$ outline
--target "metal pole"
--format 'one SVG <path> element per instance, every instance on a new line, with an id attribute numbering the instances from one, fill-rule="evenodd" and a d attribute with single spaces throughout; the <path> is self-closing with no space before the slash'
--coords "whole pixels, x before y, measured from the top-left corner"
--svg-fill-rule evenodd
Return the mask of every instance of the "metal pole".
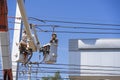
<path id="1" fill-rule="evenodd" d="M 31 67 L 32 67 L 30 63 L 28 66 L 29 67 L 28 76 L 28 80 L 31 80 Z"/>

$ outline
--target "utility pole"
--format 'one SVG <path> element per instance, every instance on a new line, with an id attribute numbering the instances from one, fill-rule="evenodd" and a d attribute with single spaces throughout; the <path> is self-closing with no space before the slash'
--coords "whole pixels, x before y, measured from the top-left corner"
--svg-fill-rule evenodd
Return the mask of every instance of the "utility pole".
<path id="1" fill-rule="evenodd" d="M 12 66 L 11 63 L 12 65 L 10 50 L 9 38 L 8 25 L 8 16 L 7 18 L 8 14 L 7 5 L 7 0 L 0 0 L 0 53 L 2 53 L 2 60 L 3 74 L 3 80 L 13 80 L 12 71 Z"/>

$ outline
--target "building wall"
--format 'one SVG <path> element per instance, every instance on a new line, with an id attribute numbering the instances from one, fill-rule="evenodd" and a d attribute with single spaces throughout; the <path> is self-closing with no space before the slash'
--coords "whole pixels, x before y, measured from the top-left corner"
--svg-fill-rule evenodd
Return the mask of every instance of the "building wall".
<path id="1" fill-rule="evenodd" d="M 70 76 L 70 80 L 120 80 L 120 76 Z"/>
<path id="2" fill-rule="evenodd" d="M 94 80 L 98 80 L 102 78 L 103 77 L 105 78 L 101 80 L 105 80 L 107 77 L 111 77 L 110 80 L 115 80 L 116 76 L 120 78 L 119 75 L 120 77 L 120 62 L 119 64 L 120 58 L 120 45 L 117 43 L 120 43 L 120 39 L 99 39 L 85 40 L 81 40 L 73 39 L 69 41 L 69 63 L 71 64 L 78 65 L 80 66 L 74 66 L 70 66 L 70 72 L 72 67 L 73 70 L 73 68 L 74 67 L 78 68 L 80 69 L 76 71 L 77 70 L 75 68 L 76 73 L 77 74 L 73 73 L 75 74 L 70 74 L 70 77 L 80 77 L 83 79 L 81 80 L 86 80 L 85 77 L 87 78 L 87 77 L 91 76 L 90 79 L 86 79 L 89 80 L 90 80 L 96 76 L 96 79 L 92 79 Z M 114 79 L 112 79 L 113 77 L 114 75 Z M 116 80 L 118 80 L 117 78 Z M 79 71 L 79 74 L 78 72 Z"/>
<path id="3" fill-rule="evenodd" d="M 83 75 L 89 75 L 90 77 L 91 73 L 94 73 L 91 75 L 102 76 L 109 76 L 113 74 L 114 76 L 114 74 L 116 75 L 120 75 L 120 71 L 116 71 L 120 69 L 120 68 L 116 68 L 117 66 L 119 67 L 120 65 L 119 60 L 120 62 L 120 51 L 114 51 L 116 52 L 109 50 L 111 51 L 107 50 L 109 51 L 105 50 L 106 51 L 98 50 L 92 50 L 87 51 L 81 51 L 80 55 L 81 53 L 80 61 L 80 65 L 89 65 L 87 66 L 82 66 L 80 67 L 81 69 L 81 73 L 84 72 L 82 73 L 86 72 L 86 74 L 80 74 Z M 92 69 L 90 70 L 82 70 L 83 69 Z M 89 72 L 90 74 L 88 74 Z M 92 66 L 94 67 L 91 67 Z"/>

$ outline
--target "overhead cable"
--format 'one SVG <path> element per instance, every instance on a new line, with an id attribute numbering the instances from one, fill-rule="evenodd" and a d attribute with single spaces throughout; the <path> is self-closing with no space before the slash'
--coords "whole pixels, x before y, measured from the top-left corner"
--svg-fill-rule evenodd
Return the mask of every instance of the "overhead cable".
<path id="1" fill-rule="evenodd" d="M 71 64 L 64 64 L 60 63 L 54 64 L 49 64 L 36 62 L 31 62 L 28 64 L 32 64 L 30 65 L 35 64 L 43 65 L 47 65 L 50 66 L 48 65 L 52 66 L 56 66 L 54 65 L 59 66 L 72 66 L 76 67 L 74 66 L 78 67 L 82 66 L 91 67 L 99 67 L 103 68 L 101 67 L 106 68 L 120 68 L 120 66 L 107 66 L 103 65 L 105 66 L 99 65 L 83 65 Z"/>
<path id="2" fill-rule="evenodd" d="M 63 23 L 75 24 L 79 24 L 90 25 L 95 25 L 108 26 L 120 26 L 120 24 L 112 24 L 100 23 L 93 23 L 83 22 L 79 22 L 69 21 L 65 21 L 53 20 L 46 20 L 33 17 L 29 17 L 29 19 L 37 20 L 37 21 L 50 22 Z"/>
<path id="3" fill-rule="evenodd" d="M 46 22 L 50 22 L 63 23 L 75 24 L 79 24 L 90 25 L 95 25 L 108 26 L 120 26 L 120 24 L 116 24 L 104 23 L 98 23 L 94 22 L 96 23 L 88 22 L 80 22 L 70 21 L 56 20 L 51 20 L 41 19 L 33 17 L 28 17 L 28 20 L 31 20 L 43 22 L 45 23 Z M 22 17 L 14 17 L 10 16 L 8 18 L 22 19 L 20 18 Z"/>
<path id="4" fill-rule="evenodd" d="M 55 31 L 55 32 L 60 33 L 66 33 L 79 34 L 120 34 L 119 32 L 88 32 L 76 31 Z M 40 32 L 53 32 L 52 30 L 47 30 L 41 31 L 40 29 Z"/>
<path id="5" fill-rule="evenodd" d="M 101 28 L 91 27 L 87 27 L 75 26 L 68 26 L 56 25 L 37 25 L 37 24 L 34 26 L 39 27 L 49 27 L 62 28 L 67 28 L 80 29 L 92 29 L 105 30 L 120 30 L 120 28 Z"/>

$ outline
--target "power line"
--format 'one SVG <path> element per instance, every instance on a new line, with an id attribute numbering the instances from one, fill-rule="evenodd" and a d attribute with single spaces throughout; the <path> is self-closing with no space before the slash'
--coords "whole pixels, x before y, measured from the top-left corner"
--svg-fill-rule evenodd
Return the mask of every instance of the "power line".
<path id="1" fill-rule="evenodd" d="M 119 32 L 83 32 L 71 31 L 55 31 L 55 32 L 60 33 L 64 34 L 63 33 L 76 34 L 120 34 Z M 47 30 L 41 31 L 40 29 L 40 32 L 54 32 L 51 30 Z"/>
<path id="2" fill-rule="evenodd" d="M 76 34 L 120 34 L 119 32 L 82 32 L 78 31 L 80 32 L 76 31 L 54 31 L 58 33 L 63 33 Z M 40 28 L 36 28 L 40 30 L 39 32 L 54 32 L 51 30 L 44 30 Z M 9 28 L 9 30 L 19 30 L 17 29 Z"/>
<path id="3" fill-rule="evenodd" d="M 22 24 L 19 22 L 9 21 L 9 23 L 16 24 Z"/>
<path id="4" fill-rule="evenodd" d="M 40 64 L 38 65 L 44 65 L 57 66 L 67 66 L 80 67 L 94 67 L 107 68 L 120 68 L 120 66 L 107 66 L 95 65 L 83 65 L 71 64 L 64 64 L 60 63 L 54 64 L 49 64 L 36 62 L 30 62 L 29 64 L 33 65 L 31 64 L 38 64 L 36 65 Z"/>
<path id="5" fill-rule="evenodd" d="M 96 25 L 107 26 L 120 26 L 120 24 L 107 24 L 97 23 L 93 23 L 81 22 L 76 22 L 64 21 L 51 20 L 43 20 L 43 21 L 47 22 L 51 22 L 64 23 L 77 24 L 92 25 Z"/>
<path id="6" fill-rule="evenodd" d="M 69 68 L 71 67 L 67 68 L 63 68 L 51 67 L 31 67 L 34 68 L 39 68 L 43 69 L 41 68 L 46 69 L 63 69 L 76 70 L 86 70 L 99 71 L 115 71 L 120 72 L 120 69 L 115 70 L 111 69 L 112 70 L 108 69 L 92 69 L 80 68 Z M 88 66 L 87 68 L 89 68 Z"/>
<path id="7" fill-rule="evenodd" d="M 99 23 L 93 23 L 81 22 L 77 22 L 69 21 L 65 21 L 53 20 L 48 20 L 40 19 L 33 17 L 29 17 L 29 19 L 33 20 L 46 22 L 50 22 L 63 23 L 75 24 L 79 24 L 90 25 L 95 25 L 108 26 L 120 26 L 120 24 L 111 24 Z"/>
<path id="8" fill-rule="evenodd" d="M 120 66 L 107 66 L 95 65 L 83 65 L 71 64 L 64 64 L 60 63 L 54 64 L 49 64 L 36 62 L 29 62 L 28 65 L 30 64 L 31 65 L 41 66 L 39 65 L 43 66 L 41 65 L 53 66 L 57 66 L 55 67 L 59 66 L 59 67 L 63 66 L 61 67 L 65 66 L 63 67 L 68 66 L 66 67 L 71 66 L 76 68 L 77 67 L 92 67 L 96 68 L 94 67 L 103 68 L 116 68 L 120 69 Z M 25 68 L 29 67 L 27 65 L 25 66 L 20 66 L 23 67 L 27 67 Z M 38 68 L 39 68 L 39 67 L 38 66 Z"/>
<path id="9" fill-rule="evenodd" d="M 107 23 L 109 24 L 103 23 L 92 23 L 84 22 L 80 22 L 68 21 L 54 20 L 49 20 L 41 19 L 33 17 L 28 17 L 28 20 L 31 20 L 43 22 L 45 23 L 46 22 L 50 22 L 63 23 L 75 24 L 79 24 L 90 25 L 95 25 L 108 26 L 120 26 L 120 24 L 113 24 Z M 14 17 L 10 16 L 8 18 L 22 19 L 20 18 L 22 17 Z"/>
<path id="10" fill-rule="evenodd" d="M 90 27 L 85 27 L 77 26 L 79 27 L 73 26 L 67 26 L 55 25 L 34 25 L 37 27 L 44 27 L 42 26 L 46 27 L 50 27 L 54 28 L 52 27 L 59 28 L 66 28 L 79 29 L 91 29 L 104 30 L 120 30 L 120 28 L 102 28 Z"/>
<path id="11" fill-rule="evenodd" d="M 69 26 L 57 25 L 52 24 L 54 25 L 44 25 L 34 24 L 35 27 L 44 27 L 42 26 L 46 27 L 50 27 L 54 28 L 52 27 L 59 28 L 67 28 L 80 29 L 91 29 L 104 30 L 120 30 L 120 28 L 108 28 L 104 27 L 106 28 L 101 28 L 91 27 L 87 27 L 75 26 Z M 19 22 L 15 22 L 9 21 L 9 23 L 15 23 L 13 24 L 17 23 L 15 24 L 21 24 Z"/>
<path id="12" fill-rule="evenodd" d="M 117 72 L 120 72 L 120 67 L 115 67 L 115 66 L 99 66 L 97 65 L 95 66 L 95 65 L 81 65 L 80 67 L 79 65 L 72 65 L 73 64 L 69 65 L 69 68 L 66 68 L 64 65 L 59 65 L 58 63 L 57 65 L 60 67 L 57 67 L 55 64 L 54 67 L 43 67 L 42 65 L 41 67 L 36 67 L 36 66 L 33 66 L 31 67 L 32 68 L 32 70 L 36 68 L 36 69 L 40 69 L 41 70 L 41 69 L 44 69 L 47 70 L 47 69 L 57 69 L 58 70 L 58 69 L 60 70 L 60 69 L 65 69 L 66 70 L 66 69 L 68 70 L 71 71 L 71 70 L 92 70 L 92 71 L 117 71 Z M 64 64 L 68 66 L 67 64 Z M 70 66 L 73 66 L 73 67 L 70 67 Z M 28 68 L 28 67 L 25 67 L 25 68 Z M 0 70 L 0 71 L 3 71 L 3 70 Z M 79 67 L 78 69 L 77 67 Z M 76 66 L 78 66 L 76 67 Z M 63 67 L 64 66 L 64 67 Z M 73 68 L 74 67 L 74 68 Z M 114 68 L 114 69 L 113 69 Z"/>
<path id="13" fill-rule="evenodd" d="M 113 75 L 120 75 L 120 73 L 116 73 L 104 72 L 88 72 L 90 71 L 85 72 L 75 71 L 69 71 L 63 70 L 65 71 L 59 71 L 61 74 L 100 74 Z M 31 73 L 53 73 L 57 72 L 57 70 L 43 70 L 39 71 L 31 71 Z"/>
<path id="14" fill-rule="evenodd" d="M 100 71 L 101 72 L 95 71 L 96 72 L 90 71 L 84 71 L 86 72 L 82 71 L 83 72 L 79 71 L 71 71 L 67 70 L 63 70 L 58 72 L 62 73 L 60 74 L 100 74 L 113 75 L 120 75 L 120 73 L 106 72 L 102 72 Z M 58 70 L 32 70 L 29 72 L 34 73 L 54 73 L 58 71 Z M 17 71 L 22 73 L 25 74 L 26 74 L 30 71 L 28 70 L 26 71 Z"/>

